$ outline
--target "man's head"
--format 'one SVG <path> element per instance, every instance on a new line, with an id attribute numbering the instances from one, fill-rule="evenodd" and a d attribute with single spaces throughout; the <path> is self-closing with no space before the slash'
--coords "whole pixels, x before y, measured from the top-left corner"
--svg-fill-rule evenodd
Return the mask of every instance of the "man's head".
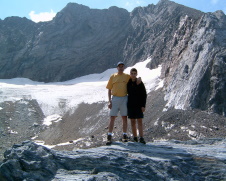
<path id="1" fill-rule="evenodd" d="M 122 62 L 118 62 L 117 65 L 118 73 L 123 73 L 124 69 L 124 63 Z"/>
<path id="2" fill-rule="evenodd" d="M 124 65 L 124 63 L 122 62 L 118 62 L 117 64 L 117 68 L 119 65 Z"/>

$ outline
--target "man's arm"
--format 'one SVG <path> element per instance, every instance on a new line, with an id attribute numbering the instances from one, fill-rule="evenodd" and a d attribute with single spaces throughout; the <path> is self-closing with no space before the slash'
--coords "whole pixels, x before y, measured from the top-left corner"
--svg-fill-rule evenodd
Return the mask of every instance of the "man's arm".
<path id="1" fill-rule="evenodd" d="M 142 81 L 141 77 L 138 77 L 136 82 L 138 86 Z"/>
<path id="2" fill-rule="evenodd" d="M 111 95 L 111 91 L 112 90 L 108 89 L 108 100 L 109 100 L 108 104 L 108 108 L 111 109 L 112 107 Z"/>

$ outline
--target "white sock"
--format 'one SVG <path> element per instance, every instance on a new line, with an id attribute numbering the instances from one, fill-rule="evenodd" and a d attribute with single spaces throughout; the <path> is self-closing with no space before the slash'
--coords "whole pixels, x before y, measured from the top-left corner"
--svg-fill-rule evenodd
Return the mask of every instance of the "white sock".
<path id="1" fill-rule="evenodd" d="M 109 133 L 107 134 L 112 136 L 112 133 L 108 132 Z"/>
<path id="2" fill-rule="evenodd" d="M 127 135 L 127 133 L 123 133 L 123 135 Z"/>

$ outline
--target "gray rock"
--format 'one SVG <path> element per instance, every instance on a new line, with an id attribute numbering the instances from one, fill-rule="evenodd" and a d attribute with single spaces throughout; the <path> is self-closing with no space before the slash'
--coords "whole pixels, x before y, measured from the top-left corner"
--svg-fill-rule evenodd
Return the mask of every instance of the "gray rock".
<path id="1" fill-rule="evenodd" d="M 145 145 L 138 143 L 126 143 L 126 144 L 117 142 L 110 146 L 105 146 L 89 149 L 82 149 L 69 152 L 63 151 L 56 151 L 48 149 L 42 146 L 38 146 L 32 142 L 24 142 L 19 146 L 15 146 L 11 149 L 5 152 L 5 160 L 0 166 L 0 178 L 7 180 L 78 180 L 213 180 L 217 179 L 222 180 L 226 179 L 225 171 L 226 169 L 224 165 L 225 159 L 225 153 L 222 148 L 217 152 L 208 155 L 205 151 L 209 151 L 209 146 L 205 146 L 203 142 L 200 142 L 193 150 L 189 145 L 191 144 L 177 143 L 171 143 L 163 142 Z M 225 143 L 222 139 L 215 142 L 220 148 L 224 147 Z M 202 145 L 202 151 L 198 152 L 195 150 Z M 217 155 L 222 155 L 222 157 L 217 157 Z"/>
<path id="2" fill-rule="evenodd" d="M 177 54 L 179 57 L 174 57 L 169 61 L 163 64 L 165 71 L 166 79 L 165 83 L 166 89 L 166 94 L 165 98 L 168 102 L 168 107 L 174 107 L 178 109 L 191 109 L 197 108 L 203 110 L 207 110 L 211 112 L 215 112 L 222 115 L 225 115 L 225 108 L 226 88 L 224 83 L 226 79 L 225 68 L 225 59 L 226 45 L 224 40 L 217 38 L 226 36 L 226 18 L 223 12 L 204 14 L 196 24 L 191 23 L 193 20 L 186 19 L 181 22 L 181 27 L 175 34 L 175 39 L 184 39 L 174 47 L 172 47 L 172 54 Z M 182 42 L 187 39 L 186 45 Z"/>
<path id="3" fill-rule="evenodd" d="M 11 17 L 0 22 L 0 33 L 2 39 L 0 41 L 0 47 L 2 51 L 0 59 L 0 78 L 26 77 L 35 80 L 47 82 L 54 81 L 63 81 L 96 72 L 103 72 L 106 68 L 115 67 L 116 62 L 122 59 L 122 52 L 124 44 L 126 40 L 127 29 L 129 21 L 129 14 L 126 10 L 114 7 L 104 10 L 91 9 L 85 6 L 74 3 L 70 3 L 61 11 L 60 11 L 52 21 L 43 23 L 35 23 L 26 19 Z"/>
<path id="4" fill-rule="evenodd" d="M 0 106 L 2 109 L 0 111 L 0 132 L 3 134 L 0 134 L 1 145 L 0 152 L 0 160 L 2 160 L 3 150 L 6 150 L 7 147 L 11 147 L 14 144 L 19 143 L 25 140 L 30 139 L 35 136 L 39 134 L 40 132 L 44 130 L 44 126 L 42 125 L 44 117 L 45 117 L 43 113 L 36 100 L 30 99 L 32 100 L 23 99 L 25 100 L 19 100 L 14 102 L 8 101 L 1 103 L 0 102 Z"/>

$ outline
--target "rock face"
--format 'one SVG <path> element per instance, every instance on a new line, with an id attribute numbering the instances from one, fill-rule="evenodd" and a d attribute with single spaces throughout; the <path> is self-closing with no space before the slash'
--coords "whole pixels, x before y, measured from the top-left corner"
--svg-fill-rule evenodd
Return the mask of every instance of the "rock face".
<path id="1" fill-rule="evenodd" d="M 97 10 L 73 3 L 69 3 L 62 11 L 58 13 L 53 21 L 37 24 L 28 20 L 15 17 L 7 18 L 4 21 L 0 21 L 0 46 L 2 51 L 0 61 L 1 69 L 0 78 L 24 77 L 44 82 L 68 80 L 82 75 L 86 75 L 90 73 L 105 71 L 107 68 L 114 67 L 116 62 L 122 59 L 122 51 L 126 37 L 129 20 L 129 13 L 125 10 L 114 7 L 104 10 Z"/>
<path id="2" fill-rule="evenodd" d="M 0 165 L 0 179 L 9 181 L 18 180 L 53 180 L 57 181 L 64 180 L 132 180 L 191 180 L 222 180 L 226 179 L 225 154 L 223 147 L 225 146 L 225 140 L 207 140 L 202 142 L 190 142 L 185 143 L 179 142 L 172 143 L 169 145 L 162 143 L 150 144 L 144 145 L 140 143 L 115 143 L 114 145 L 84 150 L 75 150 L 71 152 L 54 151 L 37 145 L 32 142 L 24 142 L 20 145 L 15 145 L 10 149 L 4 153 L 5 158 L 4 162 Z M 205 147 L 205 142 L 215 144 L 215 148 L 218 146 L 214 155 L 209 155 L 209 149 L 214 150 L 213 147 Z M 201 145 L 203 149 L 196 149 L 200 147 Z M 192 144 L 194 149 L 190 148 Z"/>
<path id="3" fill-rule="evenodd" d="M 181 28 L 175 33 L 174 42 L 178 42 L 178 38 L 182 40 L 173 47 L 171 54 L 177 54 L 179 57 L 173 57 L 167 62 L 163 64 L 166 77 L 166 100 L 168 101 L 168 105 L 173 104 L 176 108 L 183 109 L 196 108 L 204 110 L 208 110 L 211 112 L 216 112 L 223 115 L 226 115 L 225 109 L 226 103 L 226 86 L 225 82 L 226 78 L 225 75 L 226 61 L 226 44 L 223 37 L 225 37 L 226 33 L 225 26 L 226 28 L 226 17 L 222 12 L 218 11 L 218 12 L 206 14 L 201 17 L 195 25 L 191 23 L 193 21 L 186 17 L 180 24 Z"/>
<path id="4" fill-rule="evenodd" d="M 222 115 L 226 115 L 226 71 L 226 45 L 225 41 L 226 33 L 226 17 L 222 11 L 218 11 L 214 13 L 205 13 L 186 7 L 177 4 L 166 0 L 161 0 L 156 6 L 150 5 L 144 8 L 136 8 L 131 14 L 131 23 L 132 29 L 124 49 L 124 56 L 129 65 L 134 63 L 138 60 L 143 60 L 149 56 L 153 57 L 149 67 L 154 68 L 162 63 L 162 78 L 165 78 L 165 88 L 166 94 L 165 99 L 168 103 L 167 107 L 174 107 L 180 109 L 186 109 L 195 108 L 217 113 Z"/>
<path id="5" fill-rule="evenodd" d="M 12 144 L 19 143 L 25 140 L 30 139 L 41 132 L 44 128 L 42 124 L 45 116 L 44 115 L 36 100 L 18 100 L 20 101 L 13 102 L 9 101 L 2 103 L 0 103 L 0 136 L 1 143 L 0 144 L 0 160 L 2 160 L 3 156 L 3 151 L 12 146 Z"/>
<path id="6" fill-rule="evenodd" d="M 128 62 L 133 63 L 139 60 L 143 60 L 150 56 L 152 57 L 152 61 L 149 68 L 155 68 L 161 63 L 169 61 L 171 57 L 175 57 L 176 54 L 172 55 L 172 49 L 174 46 L 173 42 L 175 34 L 182 26 L 181 21 L 187 18 L 191 20 L 191 26 L 194 26 L 199 18 L 200 18 L 205 14 L 200 11 L 183 6 L 167 0 L 160 0 L 156 6 L 153 4 L 143 8 L 139 7 L 133 10 L 131 14 L 131 33 L 127 39 L 127 43 L 124 50 L 125 61 L 130 61 Z M 192 29 L 188 29 L 186 33 L 192 33 Z M 182 41 L 182 39 L 178 39 L 178 43 Z M 187 41 L 190 40 L 188 36 Z"/>

